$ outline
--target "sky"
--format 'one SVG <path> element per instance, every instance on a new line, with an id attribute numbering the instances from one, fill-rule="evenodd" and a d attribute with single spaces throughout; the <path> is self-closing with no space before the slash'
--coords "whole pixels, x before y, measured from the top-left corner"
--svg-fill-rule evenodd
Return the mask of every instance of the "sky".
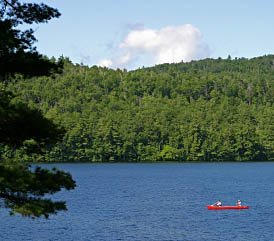
<path id="1" fill-rule="evenodd" d="M 35 31 L 35 35 L 38 40 L 36 45 L 39 52 L 50 57 L 69 57 L 72 62 L 90 66 L 98 65 L 116 69 L 135 69 L 165 63 L 185 62 L 207 58 L 227 58 L 229 54 L 232 58 L 239 57 L 250 58 L 274 53 L 274 0 L 268 0 L 164 0 L 76 0 L 38 0 L 58 9 L 62 14 L 60 18 L 51 20 L 46 24 L 42 24 L 31 26 Z"/>

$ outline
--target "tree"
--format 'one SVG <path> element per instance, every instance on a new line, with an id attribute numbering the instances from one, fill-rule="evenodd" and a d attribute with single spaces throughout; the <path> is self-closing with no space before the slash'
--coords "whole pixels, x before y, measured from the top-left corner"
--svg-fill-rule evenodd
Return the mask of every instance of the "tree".
<path id="1" fill-rule="evenodd" d="M 58 71 L 62 66 L 62 62 L 55 63 L 50 61 L 37 52 L 36 48 L 33 45 L 36 40 L 33 29 L 28 29 L 24 31 L 15 28 L 21 24 L 45 23 L 52 18 L 55 18 L 61 16 L 57 9 L 52 8 L 44 4 L 28 3 L 21 3 L 20 0 L 0 0 L 0 76 L 0 80 L 5 78 L 8 75 L 12 75 L 16 73 L 20 73 L 29 76 L 34 76 L 47 75 L 54 71 Z"/>
<path id="2" fill-rule="evenodd" d="M 4 199 L 5 205 L 6 207 L 11 209 L 11 214 L 19 213 L 24 216 L 39 217 L 42 215 L 48 219 L 49 214 L 56 214 L 60 210 L 66 210 L 65 202 L 61 201 L 55 202 L 49 199 L 41 199 L 46 194 L 54 194 L 64 188 L 68 190 L 75 188 L 75 183 L 70 174 L 55 169 L 49 170 L 37 167 L 34 171 L 30 171 L 28 167 L 24 164 L 19 164 L 7 163 L 4 165 L 0 165 L 0 198 Z"/>
<path id="3" fill-rule="evenodd" d="M 27 76 L 35 76 L 48 75 L 53 71 L 59 71 L 62 66 L 62 62 L 55 63 L 51 61 L 39 54 L 33 45 L 36 40 L 31 29 L 23 31 L 15 28 L 20 24 L 45 23 L 52 18 L 61 16 L 57 9 L 52 8 L 44 4 L 28 3 L 23 3 L 19 0 L 0 0 L 0 81 L 5 81 L 17 73 Z M 55 202 L 49 199 L 42 199 L 45 194 L 53 194 L 64 188 L 71 191 L 76 185 L 70 174 L 55 169 L 49 170 L 37 167 L 33 172 L 27 164 L 18 162 L 20 160 L 12 161 L 0 160 L 0 199 L 3 199 L 6 207 L 11 209 L 11 214 L 19 213 L 25 216 L 39 217 L 43 215 L 47 218 L 50 214 L 54 214 L 61 210 L 66 210 L 65 202 L 61 201 Z M 36 109 L 32 109 L 22 102 L 17 100 L 13 94 L 4 89 L 0 89 L 0 148 L 7 147 L 13 149 L 24 147 L 27 153 L 41 152 L 41 148 L 50 143 L 61 139 L 64 133 L 64 129 L 59 127 L 51 121 L 47 119 Z"/>
<path id="4" fill-rule="evenodd" d="M 65 129 L 55 124 L 50 120 L 45 118 L 38 109 L 33 109 L 29 107 L 25 104 L 17 100 L 15 96 L 10 92 L 0 90 L 0 130 L 1 134 L 0 139 L 0 143 L 9 145 L 15 148 L 22 146 L 26 140 L 35 140 L 37 148 L 35 151 L 39 151 L 43 146 L 52 142 L 58 141 L 64 135 Z M 29 150 L 33 152 L 35 150 Z"/>

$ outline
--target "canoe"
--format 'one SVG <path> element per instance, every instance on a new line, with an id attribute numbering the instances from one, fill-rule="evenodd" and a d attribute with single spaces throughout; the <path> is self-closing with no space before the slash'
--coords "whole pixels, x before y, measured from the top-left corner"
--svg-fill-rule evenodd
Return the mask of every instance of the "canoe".
<path id="1" fill-rule="evenodd" d="M 218 206 L 220 207 L 216 206 L 207 205 L 207 209 L 211 210 L 212 209 L 247 209 L 250 207 L 248 206 Z"/>

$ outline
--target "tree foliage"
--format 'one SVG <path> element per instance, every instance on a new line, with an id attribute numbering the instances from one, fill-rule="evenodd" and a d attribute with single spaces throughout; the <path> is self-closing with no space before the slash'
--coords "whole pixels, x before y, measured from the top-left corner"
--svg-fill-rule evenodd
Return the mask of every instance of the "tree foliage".
<path id="1" fill-rule="evenodd" d="M 60 127 L 55 124 L 50 120 L 45 118 L 42 114 L 40 110 L 32 108 L 27 107 L 27 105 L 19 101 L 18 98 L 16 99 L 11 92 L 0 91 L 0 128 L 1 134 L 0 139 L 0 143 L 7 144 L 11 146 L 18 147 L 22 146 L 26 140 L 34 140 L 37 144 L 38 151 L 45 145 L 58 140 L 63 136 L 64 130 Z M 34 150 L 31 150 L 32 153 Z"/>
<path id="2" fill-rule="evenodd" d="M 34 171 L 30 171 L 24 164 L 18 164 L 14 165 L 10 164 L 0 165 L 0 198 L 3 198 L 5 202 L 5 206 L 11 209 L 11 214 L 20 213 L 24 216 L 39 217 L 43 215 L 44 217 L 48 218 L 49 214 L 56 214 L 60 210 L 66 210 L 65 202 L 61 201 L 54 202 L 50 199 L 41 199 L 46 194 L 54 194 L 64 188 L 68 190 L 72 189 L 75 185 L 70 174 L 54 169 L 51 171 L 46 169 L 42 169 L 38 167 Z"/>
<path id="3" fill-rule="evenodd" d="M 274 68 L 274 56 L 270 55 L 251 59 L 208 59 L 186 63 L 160 65 L 150 68 L 139 69 L 135 71 L 115 70 L 94 66 L 90 68 L 83 65 L 73 65 L 69 59 L 63 59 L 64 65 L 64 73 L 49 77 L 44 77 L 25 79 L 18 77 L 9 83 L 9 89 L 13 89 L 31 107 L 39 108 L 48 117 L 61 124 L 68 130 L 62 141 L 47 149 L 46 155 L 42 159 L 46 161 L 86 161 L 90 162 L 137 161 L 265 161 L 274 159 L 273 137 Z"/>
<path id="4" fill-rule="evenodd" d="M 62 67 L 62 63 L 51 62 L 46 58 L 39 54 L 33 44 L 34 44 L 36 40 L 33 29 L 22 30 L 15 28 L 22 24 L 45 23 L 49 20 L 61 16 L 57 9 L 52 8 L 44 4 L 30 3 L 23 3 L 18 0 L 0 0 L 0 76 L 0 80 L 2 80 L 8 75 L 13 75 L 16 73 L 20 73 L 29 76 L 34 76 L 47 75 L 50 73 L 58 71 Z"/>
<path id="5" fill-rule="evenodd" d="M 75 183 L 70 174 L 55 169 L 49 170 L 37 168 L 33 171 L 24 161 L 36 159 L 36 161 L 47 146 L 61 139 L 65 133 L 64 129 L 52 121 L 44 117 L 39 109 L 30 107 L 21 100 L 18 96 L 14 95 L 13 90 L 7 90 L 6 86 L 12 77 L 20 76 L 20 78 L 53 74 L 58 72 L 62 66 L 62 62 L 51 61 L 47 58 L 38 53 L 36 49 L 33 45 L 36 40 L 32 28 L 24 31 L 15 28 L 23 24 L 44 23 L 52 18 L 59 17 L 60 13 L 55 9 L 44 4 L 28 3 L 24 3 L 18 0 L 0 0 L 0 134 L 0 151 L 1 155 L 0 166 L 0 197 L 4 202 L 6 207 L 12 210 L 10 214 L 19 213 L 25 216 L 39 217 L 44 216 L 47 218 L 50 214 L 54 214 L 61 210 L 66 210 L 65 202 L 60 201 L 56 202 L 49 199 L 42 198 L 48 194 L 53 194 L 64 188 L 70 190 L 75 187 Z"/>

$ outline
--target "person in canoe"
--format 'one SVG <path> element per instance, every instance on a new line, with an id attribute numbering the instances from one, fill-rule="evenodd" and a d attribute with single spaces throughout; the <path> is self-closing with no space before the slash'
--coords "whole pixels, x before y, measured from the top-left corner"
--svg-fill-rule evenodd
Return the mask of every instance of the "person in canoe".
<path id="1" fill-rule="evenodd" d="M 211 205 L 211 206 L 215 206 L 219 207 L 222 206 L 222 203 L 219 199 L 217 202 Z"/>
<path id="2" fill-rule="evenodd" d="M 241 200 L 238 200 L 237 205 L 238 206 L 240 207 L 241 205 Z"/>

